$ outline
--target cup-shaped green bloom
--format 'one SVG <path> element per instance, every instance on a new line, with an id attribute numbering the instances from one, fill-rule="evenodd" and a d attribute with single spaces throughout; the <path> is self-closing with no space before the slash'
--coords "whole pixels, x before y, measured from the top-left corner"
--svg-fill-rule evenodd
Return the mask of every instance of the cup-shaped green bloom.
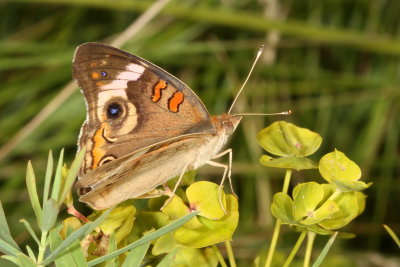
<path id="1" fill-rule="evenodd" d="M 282 192 L 275 194 L 273 200 L 271 207 L 272 213 L 276 218 L 280 219 L 283 224 L 287 224 L 299 226 L 320 234 L 331 234 L 334 230 L 342 227 L 346 225 L 364 210 L 365 202 L 365 198 L 363 194 L 359 192 L 344 192 L 338 195 L 334 195 L 336 187 L 330 184 L 318 184 L 314 182 L 308 182 L 296 186 L 293 191 L 293 198 Z"/>
<path id="2" fill-rule="evenodd" d="M 319 165 L 319 170 L 322 177 L 327 181 L 332 184 L 336 185 L 341 191 L 345 192 L 358 191 L 363 190 L 369 187 L 372 183 L 367 184 L 361 181 L 357 181 L 361 178 L 361 170 L 356 163 L 352 161 L 343 153 L 335 149 L 335 151 L 327 154 L 321 158 Z"/>
<path id="3" fill-rule="evenodd" d="M 282 121 L 278 121 L 260 131 L 257 135 L 257 139 L 261 147 L 262 147 L 269 153 L 281 157 L 279 158 L 274 158 L 264 154 L 260 159 L 261 164 L 265 165 L 265 166 L 299 170 L 306 169 L 317 168 L 318 164 L 307 158 L 304 158 L 314 153 L 319 147 L 322 141 L 321 136 L 316 133 L 304 128 L 297 127 L 296 125 Z"/>
<path id="4" fill-rule="evenodd" d="M 185 203 L 185 201 L 178 196 L 174 196 L 170 203 L 163 209 L 163 213 L 167 214 L 172 221 L 175 218 L 181 217 L 195 210 L 201 211 L 200 214 L 176 230 L 173 236 L 176 243 L 193 248 L 200 248 L 212 245 L 224 241 L 231 240 L 233 234 L 238 224 L 239 215 L 238 210 L 238 201 L 232 194 L 225 194 L 219 191 L 219 185 L 210 182 L 202 181 L 193 184 L 186 189 L 186 196 L 189 203 Z M 222 208 L 218 196 L 222 193 L 222 200 L 226 213 Z"/>

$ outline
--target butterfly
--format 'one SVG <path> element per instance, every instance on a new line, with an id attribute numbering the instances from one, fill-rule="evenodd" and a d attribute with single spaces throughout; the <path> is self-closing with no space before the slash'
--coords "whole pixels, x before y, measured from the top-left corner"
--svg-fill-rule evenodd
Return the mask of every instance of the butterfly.
<path id="1" fill-rule="evenodd" d="M 83 162 L 76 185 L 78 190 L 79 200 L 96 210 L 106 209 L 130 198 L 138 198 L 145 195 L 174 177 L 183 175 L 186 171 L 196 169 L 205 164 L 224 168 L 224 177 L 230 177 L 230 166 L 215 162 L 212 160 L 228 153 L 231 163 L 232 149 L 221 151 L 229 136 L 234 132 L 243 116 L 228 113 L 217 116 L 210 115 L 199 97 L 183 82 L 159 67 L 139 57 L 110 46 L 98 43 L 85 43 L 76 48 L 73 63 L 73 76 L 80 88 L 86 102 L 87 112 L 86 120 L 82 125 L 78 142 L 78 149 L 86 149 Z"/>

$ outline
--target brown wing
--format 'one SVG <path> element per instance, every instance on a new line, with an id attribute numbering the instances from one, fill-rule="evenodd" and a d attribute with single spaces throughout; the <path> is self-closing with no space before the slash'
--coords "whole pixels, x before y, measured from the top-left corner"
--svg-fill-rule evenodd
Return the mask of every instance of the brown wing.
<path id="1" fill-rule="evenodd" d="M 145 60 L 110 46 L 96 43 L 86 43 L 77 48 L 73 62 L 73 75 L 81 88 L 86 101 L 87 109 L 87 119 L 82 127 L 78 147 L 86 146 L 87 152 L 82 170 L 81 175 L 101 165 L 152 144 L 185 134 L 200 132 L 211 127 L 209 115 L 206 109 L 198 97 L 186 85 L 170 74 L 160 68 Z"/>
<path id="2" fill-rule="evenodd" d="M 153 145 L 117 159 L 110 164 L 103 165 L 94 170 L 89 172 L 77 182 L 78 193 L 80 196 L 79 200 L 88 204 L 96 210 L 108 208 L 130 198 L 139 197 L 155 188 L 159 185 L 178 175 L 186 168 L 191 169 L 196 161 L 199 152 L 214 136 L 210 134 L 189 134 Z"/>

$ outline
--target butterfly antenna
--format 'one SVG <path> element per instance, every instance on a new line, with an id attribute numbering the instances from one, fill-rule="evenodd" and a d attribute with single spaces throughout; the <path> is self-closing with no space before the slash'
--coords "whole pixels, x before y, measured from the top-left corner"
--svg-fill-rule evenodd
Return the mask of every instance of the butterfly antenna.
<path id="1" fill-rule="evenodd" d="M 236 95 L 236 96 L 227 113 L 230 114 L 230 113 L 238 98 L 248 81 L 252 73 L 254 68 L 260 57 L 263 52 L 264 48 L 264 45 L 261 45 L 260 48 L 257 53 L 256 57 L 250 70 L 242 86 L 239 91 Z"/>

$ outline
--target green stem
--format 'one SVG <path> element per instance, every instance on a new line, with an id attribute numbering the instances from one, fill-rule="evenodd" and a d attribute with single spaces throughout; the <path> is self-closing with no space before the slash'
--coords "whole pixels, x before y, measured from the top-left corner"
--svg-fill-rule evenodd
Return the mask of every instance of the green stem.
<path id="1" fill-rule="evenodd" d="M 312 251 L 313 246 L 316 235 L 314 232 L 309 231 L 308 234 L 307 244 L 306 253 L 305 255 L 303 267 L 309 267 Z"/>
<path id="2" fill-rule="evenodd" d="M 307 231 L 305 230 L 301 232 L 301 234 L 298 239 L 289 256 L 283 266 L 283 267 L 287 267 L 289 266 L 301 245 L 304 240 L 305 236 L 306 238 Z"/>
<path id="3" fill-rule="evenodd" d="M 231 243 L 230 241 L 225 241 L 225 245 L 227 250 L 229 262 L 230 262 L 230 267 L 236 267 L 235 257 L 234 256 L 232 248 Z"/>
<path id="4" fill-rule="evenodd" d="M 333 194 L 327 199 L 330 200 L 334 200 L 338 195 L 342 193 L 342 191 L 341 190 L 337 188 Z"/>
<path id="5" fill-rule="evenodd" d="M 38 266 L 42 266 L 41 264 L 43 261 L 46 247 L 46 243 L 47 231 L 43 231 L 41 235 L 41 237 L 39 249 L 38 256 L 37 260 Z"/>
<path id="6" fill-rule="evenodd" d="M 273 235 L 269 249 L 267 259 L 265 265 L 265 267 L 270 267 L 272 262 L 272 260 L 276 247 L 276 246 L 280 231 L 281 222 L 278 218 L 277 220 L 274 229 Z M 291 169 L 287 169 L 285 175 L 283 187 L 282 192 L 286 194 L 287 194 L 290 182 L 292 170 Z"/>
<path id="7" fill-rule="evenodd" d="M 213 248 L 216 255 L 221 266 L 222 267 L 227 267 L 227 265 L 222 255 L 221 255 L 220 251 L 216 245 L 213 245 L 212 248 Z"/>

